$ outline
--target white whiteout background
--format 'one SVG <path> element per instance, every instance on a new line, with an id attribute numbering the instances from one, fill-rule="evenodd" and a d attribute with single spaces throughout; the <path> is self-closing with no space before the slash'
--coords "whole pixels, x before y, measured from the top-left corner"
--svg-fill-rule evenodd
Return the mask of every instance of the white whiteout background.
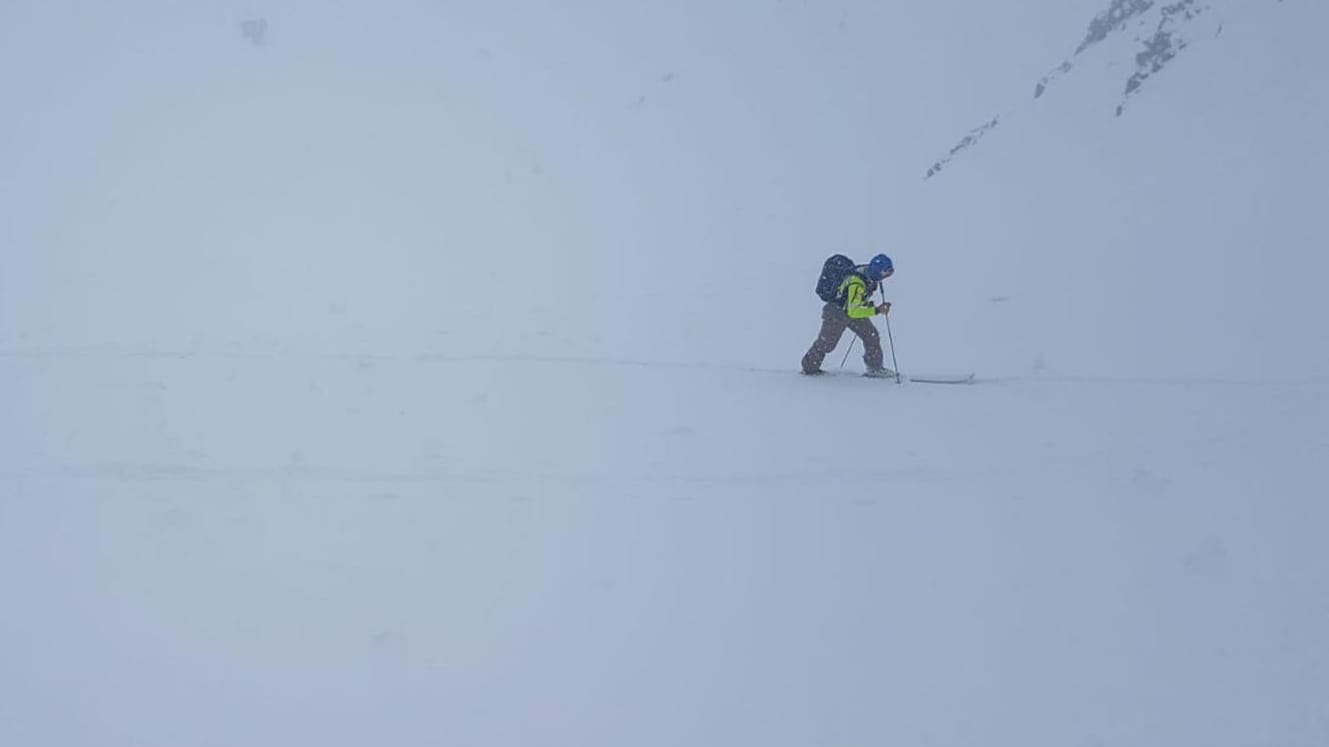
<path id="1" fill-rule="evenodd" d="M 1134 39 L 1126 34 L 1080 56 L 1076 71 L 1035 102 L 1031 84 L 1070 53 L 1107 0 L 885 4 L 862 2 L 92 2 L 13 0 L 0 9 L 0 745 L 1322 745 L 1329 742 L 1328 351 L 1323 328 L 1329 57 L 1320 38 L 1329 8 L 1316 0 L 1213 2 L 1222 22 L 1114 114 Z M 830 252 L 892 254 L 892 337 L 904 372 L 977 372 L 978 384 L 956 387 L 796 375 L 798 360 L 817 332 L 816 272 Z M 1000 112 L 1002 124 L 933 180 L 922 175 L 969 128 Z M 241 37 L 242 19 L 268 20 L 262 48 Z"/>

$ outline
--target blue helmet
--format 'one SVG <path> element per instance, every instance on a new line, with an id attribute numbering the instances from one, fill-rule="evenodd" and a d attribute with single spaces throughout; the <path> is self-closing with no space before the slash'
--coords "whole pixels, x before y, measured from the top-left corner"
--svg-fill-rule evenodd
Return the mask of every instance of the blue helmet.
<path id="1" fill-rule="evenodd" d="M 893 262 L 886 254 L 878 254 L 872 258 L 867 267 L 869 277 L 874 280 L 878 280 L 893 272 Z"/>

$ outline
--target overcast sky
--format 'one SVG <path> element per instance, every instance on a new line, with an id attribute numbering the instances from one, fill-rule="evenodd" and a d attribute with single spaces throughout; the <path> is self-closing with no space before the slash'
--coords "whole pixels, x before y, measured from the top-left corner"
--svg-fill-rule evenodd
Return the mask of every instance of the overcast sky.
<path id="1" fill-rule="evenodd" d="M 1119 108 L 1140 47 L 1159 26 L 1158 7 L 1084 54 L 1035 101 L 1034 86 L 1071 56 L 1108 0 L 913 2 L 96 2 L 0 2 L 0 682 L 0 742 L 6 745 L 729 745 L 891 744 L 1308 745 L 1325 743 L 1329 664 L 1324 459 L 1329 347 L 1322 332 L 1329 93 L 1324 0 L 1215 0 L 1176 34 L 1187 48 Z M 905 373 L 978 373 L 972 387 L 862 380 L 858 347 L 840 375 L 808 379 L 795 371 L 821 320 L 813 285 L 827 253 L 894 256 L 888 343 Z M 972 130 L 999 123 L 928 181 L 924 173 Z M 826 362 L 838 371 L 848 340 Z"/>

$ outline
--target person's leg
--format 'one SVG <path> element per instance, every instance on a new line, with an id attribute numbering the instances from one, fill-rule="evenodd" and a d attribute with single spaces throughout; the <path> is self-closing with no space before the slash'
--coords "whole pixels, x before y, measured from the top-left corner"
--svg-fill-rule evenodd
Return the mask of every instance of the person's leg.
<path id="1" fill-rule="evenodd" d="M 804 373 L 813 373 L 819 371 L 824 358 L 836 347 L 849 321 L 843 310 L 833 304 L 828 303 L 823 307 L 821 328 L 818 336 L 802 360 L 802 369 Z"/>
<path id="2" fill-rule="evenodd" d="M 863 341 L 864 349 L 863 359 L 869 371 L 876 371 L 884 369 L 884 356 L 878 330 L 870 318 L 849 320 L 848 327 Z"/>

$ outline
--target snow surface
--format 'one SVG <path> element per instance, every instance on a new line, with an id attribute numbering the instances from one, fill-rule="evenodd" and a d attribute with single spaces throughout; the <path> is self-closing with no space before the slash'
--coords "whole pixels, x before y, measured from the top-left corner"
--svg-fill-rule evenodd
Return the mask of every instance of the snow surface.
<path id="1" fill-rule="evenodd" d="M 916 4 L 509 2 L 76 3 L 21 0 L 0 7 L 0 382 L 0 745 L 131 747 L 210 745 L 1321 745 L 1329 743 L 1329 477 L 1329 347 L 1322 329 L 1329 94 L 1323 1 L 1213 2 L 1223 33 L 1190 47 L 1114 116 L 1123 76 L 1106 41 L 932 180 L 922 173 L 965 127 L 1003 109 L 1074 47 L 1107 0 Z M 882 248 L 894 256 L 892 334 L 903 371 L 978 371 L 976 385 L 933 386 L 795 373 L 818 325 L 815 272 L 832 250 L 864 257 Z M 261 17 L 268 29 L 258 45 L 241 24 Z"/>

